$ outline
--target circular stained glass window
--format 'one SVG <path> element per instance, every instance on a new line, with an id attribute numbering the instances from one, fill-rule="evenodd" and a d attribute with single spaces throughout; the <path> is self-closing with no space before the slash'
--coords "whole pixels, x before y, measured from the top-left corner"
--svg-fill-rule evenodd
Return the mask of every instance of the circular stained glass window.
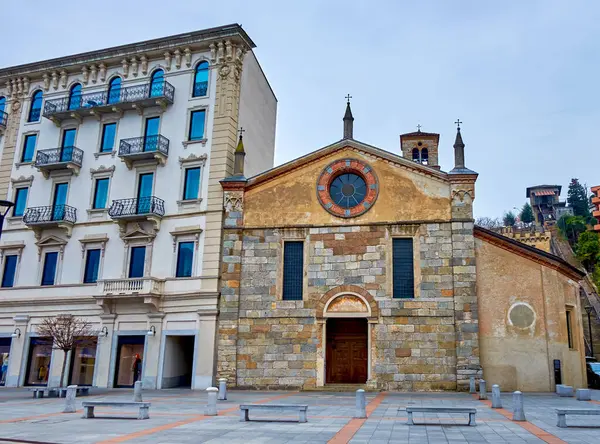
<path id="1" fill-rule="evenodd" d="M 345 173 L 336 177 L 330 184 L 329 191 L 332 201 L 340 207 L 346 209 L 354 207 L 363 202 L 367 193 L 367 186 L 365 180 L 360 175 L 353 173 Z"/>

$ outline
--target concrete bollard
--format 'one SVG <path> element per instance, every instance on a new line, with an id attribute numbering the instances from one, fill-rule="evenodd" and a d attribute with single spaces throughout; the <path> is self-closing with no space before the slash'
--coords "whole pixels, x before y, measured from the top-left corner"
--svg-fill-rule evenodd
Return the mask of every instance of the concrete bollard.
<path id="1" fill-rule="evenodd" d="M 558 393 L 559 397 L 573 397 L 573 387 L 571 386 L 565 385 L 562 385 L 558 386 Z"/>
<path id="2" fill-rule="evenodd" d="M 488 398 L 487 399 L 486 381 L 482 379 L 481 379 L 479 383 L 479 391 L 480 391 L 479 395 L 479 399 L 482 400 L 487 400 Z"/>
<path id="3" fill-rule="evenodd" d="M 469 392 L 472 394 L 475 394 L 477 390 L 476 389 L 476 383 L 475 378 L 474 376 L 470 376 L 470 388 Z"/>
<path id="4" fill-rule="evenodd" d="M 65 399 L 65 405 L 63 413 L 76 413 L 76 402 L 75 398 L 76 398 L 77 385 L 71 385 L 67 387 Z"/>
<path id="5" fill-rule="evenodd" d="M 492 408 L 502 408 L 500 389 L 499 385 L 495 384 L 492 387 Z"/>
<path id="6" fill-rule="evenodd" d="M 577 389 L 576 392 L 576 399 L 579 401 L 590 401 L 591 399 L 591 390 L 589 389 Z"/>
<path id="7" fill-rule="evenodd" d="M 562 384 L 557 384 L 555 387 L 555 393 L 558 394 L 559 394 L 560 391 L 563 386 Z"/>
<path id="8" fill-rule="evenodd" d="M 513 416 L 512 421 L 526 421 L 524 410 L 524 398 L 522 392 L 516 390 L 513 394 Z"/>
<path id="9" fill-rule="evenodd" d="M 217 416 L 217 395 L 218 389 L 215 387 L 210 387 L 206 389 L 207 395 L 207 404 L 206 408 L 205 415 L 210 416 Z"/>
<path id="10" fill-rule="evenodd" d="M 356 403 L 355 418 L 365 418 L 367 417 L 366 412 L 366 397 L 365 392 L 363 389 L 360 389 L 356 390 Z"/>
<path id="11" fill-rule="evenodd" d="M 136 381 L 134 384 L 134 390 L 133 401 L 136 402 L 142 402 L 142 381 Z"/>
<path id="12" fill-rule="evenodd" d="M 219 381 L 219 385 L 218 400 L 227 400 L 227 390 L 226 385 L 227 379 L 225 378 L 220 378 Z"/>

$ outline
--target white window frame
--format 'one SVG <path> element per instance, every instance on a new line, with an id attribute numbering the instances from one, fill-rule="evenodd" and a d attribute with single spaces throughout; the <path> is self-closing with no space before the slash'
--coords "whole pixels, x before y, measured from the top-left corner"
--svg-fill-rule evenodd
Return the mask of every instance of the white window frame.
<path id="1" fill-rule="evenodd" d="M 39 256 L 38 267 L 38 274 L 37 285 L 41 287 L 51 287 L 55 286 L 60 285 L 61 281 L 63 261 L 64 259 L 64 245 L 59 246 L 50 246 L 41 248 L 41 252 Z M 46 285 L 42 286 L 43 270 L 46 258 L 46 253 L 57 252 L 57 261 L 54 278 L 54 285 Z"/>
<path id="2" fill-rule="evenodd" d="M 65 127 L 61 126 L 58 135 L 58 142 L 56 146 L 56 148 L 60 148 L 62 145 L 62 143 L 65 131 L 71 130 L 74 129 L 75 131 L 75 136 L 73 144 L 74 147 L 77 147 L 77 140 L 79 136 L 80 131 L 79 130 L 79 125 L 75 124 L 66 124 Z M 82 93 L 83 95 L 83 90 Z"/>
<path id="3" fill-rule="evenodd" d="M 186 148 L 190 145 L 201 143 L 204 147 L 207 142 L 208 123 L 209 111 L 209 105 L 199 105 L 187 109 L 185 132 L 182 143 L 183 147 Z M 191 127 L 191 114 L 196 111 L 201 111 L 205 110 L 204 135 L 203 139 L 195 140 L 189 140 L 189 135 Z"/>
<path id="4" fill-rule="evenodd" d="M 13 287 L 0 287 L 0 289 L 4 290 L 17 287 L 18 285 L 19 273 L 22 257 L 22 252 L 25 247 L 25 244 L 23 241 L 11 242 L 0 246 L 0 285 L 4 277 L 5 264 L 6 256 L 17 255 L 17 263 L 15 269 L 15 273 L 14 278 Z"/>
<path id="5" fill-rule="evenodd" d="M 187 158 L 179 157 L 180 168 L 181 172 L 179 194 L 179 198 L 177 202 L 179 213 L 187 213 L 198 212 L 201 210 L 201 206 L 203 193 L 203 188 L 202 183 L 204 179 L 204 170 L 208 156 L 205 154 L 198 156 L 192 153 Z M 200 173 L 198 195 L 198 199 L 183 200 L 183 194 L 185 186 L 185 182 L 186 170 L 192 168 L 200 168 Z"/>
<path id="6" fill-rule="evenodd" d="M 191 74 L 189 94 L 189 100 L 192 101 L 204 100 L 209 98 L 211 93 L 211 88 L 212 72 L 215 67 L 214 64 L 211 64 L 210 59 L 202 54 L 192 65 Z M 208 63 L 208 68 L 207 91 L 205 96 L 195 97 L 193 95 L 195 80 L 196 69 L 198 65 L 204 61 Z"/>
<path id="7" fill-rule="evenodd" d="M 89 235 L 79 240 L 80 244 L 81 242 L 82 257 L 80 275 L 80 282 L 84 283 L 85 270 L 87 258 L 87 250 L 101 249 L 101 253 L 97 280 L 100 281 L 103 275 L 103 267 L 106 248 L 106 244 L 109 239 L 105 233 L 104 235 Z M 85 285 L 97 285 L 92 283 L 85 283 Z"/>
<path id="8" fill-rule="evenodd" d="M 49 205 L 51 207 L 53 206 L 57 184 L 66 183 L 68 184 L 67 195 L 65 201 L 65 205 L 68 205 L 70 192 L 71 192 L 71 172 L 63 173 L 61 175 L 57 175 L 52 178 L 51 191 Z"/>
<path id="9" fill-rule="evenodd" d="M 107 220 L 108 210 L 110 206 L 110 198 L 112 183 L 113 182 L 112 178 L 116 167 L 113 165 L 107 168 L 102 166 L 96 169 L 90 169 L 90 173 L 92 181 L 92 185 L 91 189 L 88 209 L 86 210 L 88 214 L 88 220 Z M 93 208 L 94 198 L 95 198 L 96 182 L 99 179 L 105 179 L 109 179 L 109 182 L 107 194 L 107 203 L 105 208 Z"/>
<path id="10" fill-rule="evenodd" d="M 118 148 L 118 141 L 119 119 L 107 119 L 106 121 L 102 121 L 100 127 L 99 125 L 99 130 L 97 146 L 96 153 L 95 151 L 94 156 L 97 160 L 101 156 L 109 155 L 114 158 L 117 152 Z M 112 151 L 108 152 L 101 152 L 102 142 L 103 138 L 104 126 L 110 124 L 114 124 L 112 123 L 116 124 L 115 131 L 115 138 L 114 145 Z"/>
<path id="11" fill-rule="evenodd" d="M 32 185 L 34 178 L 33 174 L 32 176 L 26 177 L 22 176 L 17 179 L 11 179 L 11 190 L 12 202 L 16 202 L 16 195 L 17 189 L 28 188 L 27 197 L 25 203 L 25 209 L 27 209 Z M 6 218 L 8 226 L 21 225 L 22 223 L 23 216 L 12 216 L 12 209 L 7 213 L 9 214 Z"/>
<path id="12" fill-rule="evenodd" d="M 186 227 L 176 228 L 172 231 L 170 233 L 172 237 L 173 247 L 171 274 L 174 279 L 191 279 L 200 275 L 198 268 L 200 262 L 199 259 L 199 248 L 200 236 L 203 230 L 198 226 Z M 183 242 L 194 242 L 193 256 L 192 271 L 192 275 L 189 277 L 176 277 L 179 244 Z"/>
<path id="13" fill-rule="evenodd" d="M 35 131 L 29 131 L 22 133 L 19 147 L 20 146 L 16 164 L 15 165 L 17 170 L 22 166 L 29 165 L 33 165 L 37 154 L 40 132 L 41 131 L 37 130 Z M 36 140 L 34 146 L 34 150 L 32 160 L 28 162 L 24 162 L 21 160 L 24 152 L 26 137 L 32 135 L 36 135 Z"/>

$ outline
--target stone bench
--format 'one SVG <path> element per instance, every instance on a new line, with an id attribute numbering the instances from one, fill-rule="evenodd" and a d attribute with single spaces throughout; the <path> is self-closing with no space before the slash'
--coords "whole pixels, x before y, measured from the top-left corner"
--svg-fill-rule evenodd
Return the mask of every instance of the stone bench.
<path id="1" fill-rule="evenodd" d="M 567 428 L 566 419 L 566 415 L 575 415 L 596 416 L 600 416 L 600 409 L 590 409 L 568 408 L 562 409 L 556 409 L 557 417 L 557 427 L 563 428 Z"/>
<path id="2" fill-rule="evenodd" d="M 307 411 L 308 405 L 286 404 L 241 404 L 240 407 L 240 421 L 249 421 L 249 411 L 252 410 L 268 411 L 272 411 L 276 410 L 286 412 L 298 412 L 299 416 L 298 422 L 303 423 L 307 423 Z"/>
<path id="3" fill-rule="evenodd" d="M 149 409 L 152 403 L 146 402 L 137 402 L 105 401 L 90 401 L 86 402 L 83 402 L 82 405 L 84 409 L 84 413 L 83 418 L 94 418 L 94 407 L 138 407 L 139 409 L 138 415 L 137 419 L 149 419 Z"/>
<path id="4" fill-rule="evenodd" d="M 476 408 L 468 407 L 417 407 L 411 406 L 405 408 L 408 416 L 408 425 L 431 425 L 427 423 L 414 423 L 413 417 L 413 413 L 467 413 L 469 416 L 469 421 L 467 425 L 476 425 L 475 417 L 477 410 Z"/>
<path id="5" fill-rule="evenodd" d="M 40 388 L 30 388 L 29 391 L 33 392 L 33 398 L 43 398 L 45 394 L 49 397 L 57 397 L 59 396 L 59 392 L 58 388 L 57 388 L 38 387 Z"/>

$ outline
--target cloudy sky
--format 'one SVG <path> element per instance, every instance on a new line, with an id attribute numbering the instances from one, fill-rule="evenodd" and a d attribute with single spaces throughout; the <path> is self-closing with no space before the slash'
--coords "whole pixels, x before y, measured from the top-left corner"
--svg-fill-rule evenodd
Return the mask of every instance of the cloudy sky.
<path id="1" fill-rule="evenodd" d="M 506 0 L 498 3 L 473 0 L 371 0 L 237 1 L 209 2 L 196 0 L 144 1 L 105 0 L 99 3 L 65 0 L 51 5 L 43 0 L 3 0 L 1 9 L 4 44 L 0 54 L 0 67 L 8 66 L 231 23 L 240 23 L 257 45 L 256 54 L 279 100 L 276 159 L 277 165 L 341 139 L 345 94 L 353 94 L 354 138 L 393 152 L 399 152 L 399 133 L 414 131 L 419 122 L 425 131 L 441 133 L 440 163 L 445 171 L 452 169 L 456 118 L 462 119 L 467 166 L 481 174 L 477 183 L 476 216 L 496 216 L 525 202 L 525 187 L 540 184 L 562 184 L 564 199 L 570 177 L 577 177 L 589 186 L 600 184 L 600 151 L 597 145 L 600 116 L 600 2 L 593 0 Z"/>

